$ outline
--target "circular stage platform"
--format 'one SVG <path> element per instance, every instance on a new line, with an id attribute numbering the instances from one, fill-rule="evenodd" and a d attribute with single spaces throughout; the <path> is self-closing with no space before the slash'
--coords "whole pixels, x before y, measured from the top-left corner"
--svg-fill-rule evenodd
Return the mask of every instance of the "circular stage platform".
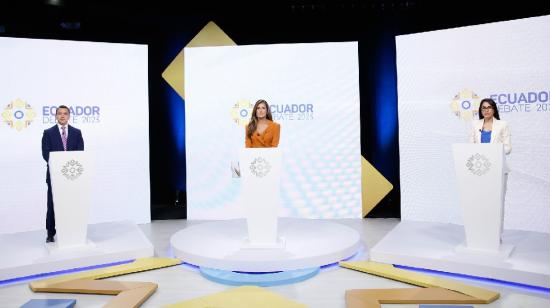
<path id="1" fill-rule="evenodd" d="M 245 219 L 229 220 L 210 222 L 192 226 L 177 232 L 171 237 L 171 245 L 175 256 L 185 262 L 204 268 L 241 272 L 260 273 L 308 269 L 338 262 L 355 254 L 361 246 L 360 235 L 356 230 L 341 224 L 319 220 L 291 218 L 278 218 L 278 234 L 284 244 L 281 248 L 246 248 L 247 228 Z"/>

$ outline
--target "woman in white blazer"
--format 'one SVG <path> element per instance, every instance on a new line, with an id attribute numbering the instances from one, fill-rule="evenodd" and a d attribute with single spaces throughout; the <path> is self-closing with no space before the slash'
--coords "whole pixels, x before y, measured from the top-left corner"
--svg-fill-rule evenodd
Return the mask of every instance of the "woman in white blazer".
<path id="1" fill-rule="evenodd" d="M 502 143 L 505 154 L 510 154 L 512 149 L 511 142 L 511 134 L 507 122 L 500 120 L 497 106 L 494 100 L 489 98 L 485 98 L 480 103 L 478 114 L 479 114 L 479 120 L 474 121 L 470 135 L 470 143 Z M 510 169 L 505 159 L 504 164 L 503 193 L 502 197 L 504 201 L 507 185 L 507 179 Z M 504 208 L 502 208 L 501 235 L 504 219 Z"/>
<path id="2" fill-rule="evenodd" d="M 481 101 L 479 108 L 479 121 L 474 121 L 470 135 L 470 143 L 502 143 L 506 154 L 510 154 L 512 149 L 511 142 L 511 134 L 507 122 L 500 120 L 497 106 L 494 100 L 489 98 L 486 98 Z"/>

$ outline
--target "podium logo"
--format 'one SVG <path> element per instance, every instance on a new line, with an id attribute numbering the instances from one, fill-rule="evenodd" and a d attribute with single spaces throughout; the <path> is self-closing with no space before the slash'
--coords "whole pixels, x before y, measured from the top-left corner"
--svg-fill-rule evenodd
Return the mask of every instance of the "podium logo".
<path id="1" fill-rule="evenodd" d="M 481 100 L 477 94 L 470 90 L 464 89 L 455 95 L 453 99 L 450 104 L 450 107 L 453 113 L 459 118 L 466 121 L 470 121 L 476 118 L 478 114 L 478 110 Z"/>
<path id="2" fill-rule="evenodd" d="M 239 100 L 231 109 L 231 116 L 233 121 L 238 125 L 244 127 L 249 123 L 253 106 L 253 104 L 248 100 L 246 100 L 242 99 L 244 100 Z"/>
<path id="3" fill-rule="evenodd" d="M 76 179 L 81 175 L 83 174 L 84 170 L 84 169 L 81 163 L 73 159 L 73 160 L 68 161 L 62 168 L 61 172 L 67 179 L 72 181 Z"/>
<path id="4" fill-rule="evenodd" d="M 7 105 L 2 112 L 1 116 L 3 120 L 9 127 L 13 128 L 18 131 L 22 130 L 30 125 L 36 116 L 36 113 L 31 106 L 24 101 L 18 98 Z"/>
<path id="5" fill-rule="evenodd" d="M 470 172 L 471 172 L 475 175 L 481 176 L 485 174 L 490 170 L 491 164 L 488 158 L 487 158 L 483 155 L 476 153 L 477 154 L 471 156 L 467 161 L 466 166 Z"/>
<path id="6" fill-rule="evenodd" d="M 253 174 L 257 177 L 262 177 L 268 174 L 271 168 L 269 162 L 262 157 L 256 157 L 252 162 L 250 166 L 251 173 Z"/>

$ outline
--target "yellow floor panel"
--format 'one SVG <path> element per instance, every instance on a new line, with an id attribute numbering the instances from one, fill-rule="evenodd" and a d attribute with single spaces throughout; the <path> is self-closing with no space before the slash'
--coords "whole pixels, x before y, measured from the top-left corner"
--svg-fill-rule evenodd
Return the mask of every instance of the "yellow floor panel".
<path id="1" fill-rule="evenodd" d="M 30 288 L 35 292 L 72 293 L 98 294 L 107 295 L 115 295 L 115 297 L 108 302 L 105 307 L 138 307 L 154 293 L 158 287 L 157 284 L 149 282 L 142 282 L 99 280 L 100 279 L 156 269 L 181 264 L 181 260 L 168 258 L 145 258 L 138 259 L 131 263 L 109 267 L 56 277 L 44 280 L 33 282 L 29 284 Z"/>
<path id="2" fill-rule="evenodd" d="M 168 258 L 144 258 L 138 259 L 131 263 L 92 270 L 66 275 L 51 278 L 30 283 L 30 288 L 34 291 L 38 288 L 43 288 L 51 284 L 70 280 L 81 279 L 100 279 L 118 276 L 150 270 L 177 265 L 182 263 L 182 261 L 178 259 Z"/>
<path id="3" fill-rule="evenodd" d="M 266 290 L 260 287 L 252 286 L 242 286 L 226 291 L 177 303 L 163 307 L 166 308 L 205 308 L 209 307 L 224 308 L 255 308 L 259 307 L 266 308 L 305 308 L 305 305 L 292 301 L 281 296 Z"/>
<path id="4" fill-rule="evenodd" d="M 473 303 L 488 304 L 498 299 L 501 294 L 490 290 L 462 283 L 447 279 L 435 277 L 402 269 L 395 268 L 393 265 L 368 261 L 355 261 L 353 262 L 340 262 L 340 266 L 382 277 L 432 289 L 444 289 L 462 294 L 470 298 L 473 302 L 462 302 L 465 303 Z M 360 290 L 367 292 L 372 290 Z M 423 290 L 421 289 L 411 289 L 414 290 Z M 440 304 L 445 302 L 436 302 Z M 427 291 L 418 291 L 421 292 L 429 292 Z M 423 302 L 414 302 L 417 303 L 425 303 Z M 355 290 L 357 295 L 358 290 Z M 442 292 L 438 290 L 437 292 Z"/>
<path id="5" fill-rule="evenodd" d="M 382 304 L 483 304 L 482 300 L 456 292 L 440 288 L 409 288 L 405 289 L 373 289 L 351 290 L 346 290 L 346 308 L 380 308 Z"/>

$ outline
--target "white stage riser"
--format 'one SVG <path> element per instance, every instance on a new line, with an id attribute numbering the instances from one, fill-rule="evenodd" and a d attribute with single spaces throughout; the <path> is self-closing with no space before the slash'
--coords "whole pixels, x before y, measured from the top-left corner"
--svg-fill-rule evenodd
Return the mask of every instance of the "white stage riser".
<path id="1" fill-rule="evenodd" d="M 203 267 L 231 271 L 260 272 L 285 271 L 318 267 L 340 261 L 353 255 L 361 248 L 360 234 L 355 230 L 341 224 L 317 220 L 289 218 L 279 218 L 278 225 L 278 236 L 285 239 L 283 248 L 244 248 L 247 235 L 247 227 L 244 219 L 209 222 L 193 226 L 182 230 L 173 235 L 170 242 L 175 256 L 184 262 Z"/>
<path id="2" fill-rule="evenodd" d="M 0 281 L 8 280 L 40 274 L 49 273 L 97 265 L 106 264 L 154 256 L 154 247 L 137 226 L 131 222 L 114 222 L 88 225 L 88 240 L 94 243 L 91 247 L 87 247 L 62 250 L 57 250 L 53 247 L 47 248 L 45 243 L 46 231 L 42 230 L 0 235 L 0 241 L 3 246 L 3 251 L 0 255 Z"/>
<path id="3" fill-rule="evenodd" d="M 515 249 L 507 260 L 486 256 L 460 253 L 456 251 L 456 247 L 464 243 L 465 238 L 463 227 L 459 225 L 429 222 L 403 221 L 370 250 L 370 257 L 373 261 L 406 266 L 494 279 L 541 287 L 550 288 L 550 234 L 525 231 L 507 230 L 503 231 L 503 244 L 515 245 Z"/>
<path id="4" fill-rule="evenodd" d="M 503 271 L 496 269 L 488 269 L 483 266 L 478 266 L 470 264 L 457 263 L 450 261 L 442 261 L 426 260 L 419 258 L 407 258 L 407 262 L 403 263 L 403 257 L 396 257 L 390 254 L 374 253 L 371 250 L 371 260 L 378 262 L 411 267 L 422 269 L 426 269 L 458 274 L 468 275 L 483 278 L 489 278 L 509 282 L 513 282 L 533 286 L 537 286 L 546 288 L 550 288 L 550 280 L 548 275 L 542 275 L 534 273 L 528 273 L 520 271 L 510 270 Z"/>

